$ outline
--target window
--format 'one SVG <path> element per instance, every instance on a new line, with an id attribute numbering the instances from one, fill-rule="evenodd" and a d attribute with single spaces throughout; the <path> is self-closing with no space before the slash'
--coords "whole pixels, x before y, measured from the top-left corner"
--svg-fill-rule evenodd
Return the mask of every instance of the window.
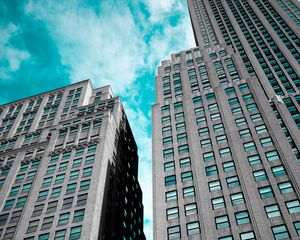
<path id="1" fill-rule="evenodd" d="M 179 160 L 180 164 L 181 169 L 182 168 L 187 167 L 191 165 L 191 162 L 189 157 L 185 157 L 187 158 L 183 158 Z"/>
<path id="2" fill-rule="evenodd" d="M 279 166 L 272 167 L 272 170 L 274 177 L 279 177 L 285 175 L 286 175 L 286 173 L 285 169 L 283 165 L 279 165 Z"/>
<path id="3" fill-rule="evenodd" d="M 66 231 L 65 229 L 61 230 L 55 232 L 55 236 L 54 240 L 64 240 L 65 239 Z"/>
<path id="4" fill-rule="evenodd" d="M 209 166 L 205 168 L 206 174 L 206 176 L 210 176 L 213 175 L 218 174 L 217 166 L 215 165 L 211 166 Z"/>
<path id="5" fill-rule="evenodd" d="M 176 183 L 176 179 L 175 175 L 173 175 L 165 177 L 165 186 L 169 186 L 177 184 Z"/>
<path id="6" fill-rule="evenodd" d="M 198 129 L 199 136 L 204 136 L 209 134 L 209 131 L 207 127 L 202 128 Z"/>
<path id="7" fill-rule="evenodd" d="M 234 177 L 230 177 L 226 179 L 228 187 L 229 188 L 233 188 L 239 186 L 240 184 L 239 180 L 237 176 L 232 176 Z"/>
<path id="8" fill-rule="evenodd" d="M 218 124 L 213 125 L 213 128 L 215 132 L 217 132 L 224 131 L 224 127 L 222 123 Z"/>
<path id="9" fill-rule="evenodd" d="M 81 194 L 83 195 L 79 195 L 78 197 L 76 206 L 81 206 L 86 204 L 88 196 L 88 194 Z"/>
<path id="10" fill-rule="evenodd" d="M 68 179 L 73 180 L 74 180 L 78 179 L 80 172 L 80 170 L 74 170 L 70 172 L 70 178 Z"/>
<path id="11" fill-rule="evenodd" d="M 80 226 L 76 226 L 78 227 L 72 227 L 70 233 L 69 239 L 71 240 L 80 239 L 81 235 L 81 229 L 82 227 Z"/>
<path id="12" fill-rule="evenodd" d="M 213 152 L 208 152 L 203 154 L 203 158 L 204 162 L 206 162 L 211 161 L 215 159 L 214 154 Z"/>
<path id="13" fill-rule="evenodd" d="M 181 236 L 180 227 L 178 226 L 172 226 L 174 227 L 169 227 L 167 230 L 168 236 L 168 240 L 177 239 L 179 239 Z"/>
<path id="14" fill-rule="evenodd" d="M 270 205 L 265 207 L 265 211 L 267 215 L 268 218 L 272 218 L 281 216 L 281 214 L 278 204 L 272 204 L 274 205 Z"/>
<path id="15" fill-rule="evenodd" d="M 172 137 L 170 136 L 168 137 L 164 137 L 163 140 L 163 144 L 165 145 L 174 143 L 173 142 Z"/>
<path id="16" fill-rule="evenodd" d="M 184 113 L 182 112 L 178 113 L 176 113 L 175 116 L 175 120 L 178 121 L 183 121 L 184 119 Z"/>
<path id="17" fill-rule="evenodd" d="M 45 190 L 40 192 L 39 191 L 39 195 L 37 201 L 41 201 L 46 199 L 48 194 L 48 191 L 50 190 Z"/>
<path id="18" fill-rule="evenodd" d="M 260 142 L 263 147 L 266 147 L 274 145 L 273 144 L 272 139 L 268 137 L 269 138 L 266 138 L 260 139 Z"/>
<path id="19" fill-rule="evenodd" d="M 185 212 L 185 216 L 186 216 L 198 213 L 197 207 L 196 203 L 191 203 L 193 204 L 188 204 L 184 206 Z"/>
<path id="20" fill-rule="evenodd" d="M 226 236 L 218 238 L 218 240 L 234 240 L 231 234 L 230 236 Z"/>
<path id="21" fill-rule="evenodd" d="M 69 184 L 67 185 L 66 194 L 70 194 L 75 192 L 76 191 L 77 183 L 71 183 L 73 184 Z"/>
<path id="22" fill-rule="evenodd" d="M 219 150 L 220 156 L 222 158 L 227 156 L 231 156 L 231 153 L 230 148 L 226 147 L 228 148 L 224 148 Z"/>
<path id="23" fill-rule="evenodd" d="M 164 163 L 164 171 L 170 171 L 175 169 L 175 165 L 174 161 L 170 161 L 172 162 L 168 162 Z"/>
<path id="24" fill-rule="evenodd" d="M 64 152 L 62 158 L 63 159 L 68 159 L 71 155 L 71 151 L 67 151 L 69 152 Z"/>
<path id="25" fill-rule="evenodd" d="M 250 130 L 248 129 L 242 129 L 244 130 L 240 130 L 239 133 L 240 137 L 242 138 L 246 138 L 251 136 Z"/>
<path id="26" fill-rule="evenodd" d="M 258 134 L 266 133 L 267 131 L 266 125 L 263 124 L 263 125 L 256 126 L 255 129 Z"/>
<path id="27" fill-rule="evenodd" d="M 167 220 L 179 218 L 179 212 L 178 207 L 173 207 L 175 208 L 170 208 L 166 210 Z"/>
<path id="28" fill-rule="evenodd" d="M 242 193 L 237 193 L 233 194 L 230 196 L 232 204 L 232 205 L 236 205 L 240 204 L 245 203 L 245 201 Z"/>
<path id="29" fill-rule="evenodd" d="M 261 164 L 261 160 L 259 155 L 255 155 L 247 157 L 248 161 L 250 166 L 255 166 L 253 165 Z"/>
<path id="30" fill-rule="evenodd" d="M 78 222 L 83 221 L 84 217 L 85 209 L 81 209 L 74 212 L 73 224 L 75 222 Z"/>
<path id="31" fill-rule="evenodd" d="M 300 236 L 300 221 L 296 222 L 294 222 L 294 226 L 298 236 Z"/>
<path id="32" fill-rule="evenodd" d="M 255 122 L 262 120 L 262 118 L 261 114 L 257 113 L 258 114 L 254 114 L 250 116 L 252 121 Z"/>
<path id="33" fill-rule="evenodd" d="M 277 240 L 284 239 L 289 239 L 290 237 L 289 233 L 285 225 L 278 225 L 280 226 L 276 226 L 272 227 L 272 231 L 275 239 Z"/>
<path id="34" fill-rule="evenodd" d="M 74 159 L 73 162 L 73 166 L 71 167 L 80 167 L 81 165 L 81 163 L 82 159 L 80 158 L 76 159 Z"/>
<path id="35" fill-rule="evenodd" d="M 242 233 L 240 234 L 241 238 L 241 240 L 255 240 L 256 239 L 254 233 L 255 232 L 249 231 L 251 232 Z"/>
<path id="36" fill-rule="evenodd" d="M 255 146 L 254 142 L 248 142 L 243 144 L 244 148 L 245 151 L 249 151 L 256 150 L 256 146 Z"/>
<path id="37" fill-rule="evenodd" d="M 219 135 L 221 136 L 217 136 L 216 139 L 216 140 L 218 144 L 227 143 L 227 139 L 226 135 Z"/>
<path id="38" fill-rule="evenodd" d="M 261 197 L 263 199 L 271 197 L 275 196 L 274 195 L 272 189 L 270 186 L 265 186 L 267 187 L 262 187 L 258 189 Z"/>
<path id="39" fill-rule="evenodd" d="M 249 112 L 253 111 L 257 109 L 257 105 L 255 103 L 251 103 L 251 104 L 246 105 L 246 107 Z"/>
<path id="40" fill-rule="evenodd" d="M 181 173 L 181 181 L 183 182 L 192 181 L 193 180 L 193 176 L 191 171 L 187 172 Z"/>
<path id="41" fill-rule="evenodd" d="M 88 153 L 95 152 L 97 147 L 97 145 L 92 145 L 88 146 Z"/>
<path id="42" fill-rule="evenodd" d="M 58 202 L 59 201 L 55 201 L 48 203 L 48 206 L 46 212 L 46 213 L 50 213 L 56 211 L 57 206 Z"/>
<path id="43" fill-rule="evenodd" d="M 71 197 L 69 198 L 67 198 L 63 200 L 63 202 L 62 209 L 66 209 L 71 208 L 73 204 L 73 199 L 75 198 Z"/>
<path id="44" fill-rule="evenodd" d="M 295 213 L 296 213 L 300 212 L 300 205 L 299 200 L 291 200 L 293 201 L 289 201 L 285 203 L 288 210 L 290 214 Z"/>
<path id="45" fill-rule="evenodd" d="M 179 131 L 177 132 L 181 131 L 185 131 L 185 129 L 186 127 L 184 122 L 180 123 L 177 123 L 176 126 L 176 131 Z"/>
<path id="46" fill-rule="evenodd" d="M 187 144 L 185 145 L 178 146 L 178 153 L 181 154 L 188 152 L 189 152 L 189 148 Z"/>
<path id="47" fill-rule="evenodd" d="M 229 161 L 231 162 L 227 162 L 223 163 L 223 168 L 224 172 L 228 172 L 235 171 L 235 165 L 233 161 Z"/>
<path id="48" fill-rule="evenodd" d="M 34 211 L 33 209 L 32 217 L 39 216 L 40 216 L 43 210 L 44 206 L 44 204 L 42 204 L 34 206 Z"/>
<path id="49" fill-rule="evenodd" d="M 209 188 L 210 192 L 212 192 L 216 191 L 221 190 L 221 185 L 219 180 L 214 180 L 216 181 L 212 181 L 208 183 Z"/>
<path id="50" fill-rule="evenodd" d="M 65 174 L 59 174 L 61 175 L 57 175 L 55 180 L 55 184 L 59 184 L 64 182 Z"/>
<path id="51" fill-rule="evenodd" d="M 253 174 L 255 181 L 263 181 L 268 179 L 265 171 L 264 170 L 261 170 L 253 172 Z"/>
<path id="52" fill-rule="evenodd" d="M 49 239 L 49 235 L 51 234 L 47 233 L 44 233 L 46 234 L 42 234 L 38 236 L 38 240 L 48 240 Z"/>
<path id="53" fill-rule="evenodd" d="M 248 211 L 243 211 L 241 212 L 235 213 L 235 215 L 236 221 L 238 225 L 249 223 L 250 223 L 250 219 Z"/>
<path id="54" fill-rule="evenodd" d="M 87 190 L 89 189 L 90 185 L 90 180 L 84 180 L 86 181 L 81 181 L 80 184 L 80 190 L 79 188 L 80 191 Z"/>
<path id="55" fill-rule="evenodd" d="M 211 145 L 211 140 L 210 139 L 206 139 L 201 141 L 200 142 L 202 148 L 208 147 L 211 147 L 212 143 Z"/>
<path id="56" fill-rule="evenodd" d="M 195 196 L 195 192 L 194 187 L 186 187 L 188 188 L 184 188 L 183 191 L 183 197 L 186 198 Z"/>
<path id="57" fill-rule="evenodd" d="M 286 181 L 288 182 L 279 183 L 278 186 L 281 193 L 282 194 L 286 194 L 291 192 L 295 192 L 294 191 L 293 187 L 290 181 Z"/>
<path id="58" fill-rule="evenodd" d="M 75 155 L 75 156 L 79 156 L 84 154 L 85 147 L 84 149 L 83 147 L 78 149 L 77 148 Z"/>
<path id="59" fill-rule="evenodd" d="M 243 113 L 241 107 L 235 107 L 237 108 L 232 108 L 232 110 L 231 110 L 233 115 L 243 114 L 241 113 Z"/>
<path id="60" fill-rule="evenodd" d="M 27 229 L 27 233 L 31 233 L 36 231 L 38 227 L 39 223 L 39 220 L 33 220 L 35 221 L 30 221 Z"/>
<path id="61" fill-rule="evenodd" d="M 164 158 L 173 156 L 174 155 L 173 148 L 168 148 L 170 149 L 164 149 L 163 152 L 163 156 Z"/>
<path id="62" fill-rule="evenodd" d="M 93 167 L 86 167 L 88 168 L 84 168 L 83 171 L 82 177 L 87 177 L 92 175 Z"/>
<path id="63" fill-rule="evenodd" d="M 225 202 L 223 197 L 217 197 L 219 198 L 215 198 L 211 200 L 213 209 L 216 210 L 216 209 L 225 208 Z"/>
<path id="64" fill-rule="evenodd" d="M 201 233 L 200 232 L 200 226 L 199 222 L 193 222 L 191 223 L 187 223 L 186 227 L 187 229 L 187 235 L 190 236 L 197 234 Z"/>
<path id="65" fill-rule="evenodd" d="M 59 217 L 58 225 L 63 225 L 68 224 L 70 215 L 70 213 L 62 213 L 64 214 L 60 214 Z"/>
<path id="66" fill-rule="evenodd" d="M 56 187 L 58 188 L 54 188 L 52 189 L 51 198 L 54 198 L 59 197 L 62 189 L 62 187 Z"/>
<path id="67" fill-rule="evenodd" d="M 217 230 L 218 229 L 228 228 L 229 226 L 229 220 L 227 215 L 222 215 L 224 216 L 215 217 L 215 222 Z"/>
<path id="68" fill-rule="evenodd" d="M 280 159 L 278 154 L 276 150 L 272 150 L 274 151 L 270 151 L 265 153 L 266 157 L 268 160 L 269 161 L 279 160 Z"/>
<path id="69" fill-rule="evenodd" d="M 239 118 L 235 120 L 235 122 L 237 126 L 241 126 L 247 124 L 246 121 L 247 120 L 243 117 L 244 118 Z"/>
<path id="70" fill-rule="evenodd" d="M 96 155 L 89 155 L 91 156 L 86 156 L 85 164 L 90 164 L 94 162 L 95 156 Z"/>
<path id="71" fill-rule="evenodd" d="M 177 191 L 170 191 L 165 193 L 166 201 L 167 202 L 176 201 L 177 199 Z"/>

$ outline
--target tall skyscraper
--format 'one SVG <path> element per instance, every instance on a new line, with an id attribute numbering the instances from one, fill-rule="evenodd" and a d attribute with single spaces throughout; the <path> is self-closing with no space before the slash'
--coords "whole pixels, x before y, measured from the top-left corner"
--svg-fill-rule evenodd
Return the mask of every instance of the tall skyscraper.
<path id="1" fill-rule="evenodd" d="M 156 78 L 156 104 L 152 107 L 153 137 L 154 240 L 177 239 L 216 239 L 220 240 L 279 239 L 300 239 L 300 153 L 300 111 L 299 32 L 300 18 L 298 2 L 286 0 L 279 1 L 213 0 L 187 0 L 197 47 L 172 54 L 171 59 L 163 61 Z"/>
<path id="2" fill-rule="evenodd" d="M 0 106 L 0 239 L 22 239 L 26 240 L 65 239 L 145 239 L 143 231 L 143 216 L 142 193 L 137 179 L 138 165 L 137 147 L 119 97 L 114 97 L 110 86 L 93 89 L 90 81 L 86 80 L 78 83 L 6 104 Z"/>

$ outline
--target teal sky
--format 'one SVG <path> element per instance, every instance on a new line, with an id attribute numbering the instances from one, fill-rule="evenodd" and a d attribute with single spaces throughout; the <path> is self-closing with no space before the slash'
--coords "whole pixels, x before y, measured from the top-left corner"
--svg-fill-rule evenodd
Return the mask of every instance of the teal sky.
<path id="1" fill-rule="evenodd" d="M 0 0 L 0 104 L 19 99 L 63 86 L 86 79 L 91 79 L 94 87 L 111 84 L 115 95 L 121 96 L 128 117 L 139 148 L 140 163 L 139 168 L 139 177 L 144 196 L 143 200 L 145 208 L 145 233 L 148 239 L 152 240 L 152 197 L 151 154 L 151 106 L 154 102 L 154 80 L 157 67 L 163 59 L 168 59 L 171 53 L 194 46 L 192 31 L 185 0 L 70 0 L 66 1 L 58 0 L 23 0 Z"/>

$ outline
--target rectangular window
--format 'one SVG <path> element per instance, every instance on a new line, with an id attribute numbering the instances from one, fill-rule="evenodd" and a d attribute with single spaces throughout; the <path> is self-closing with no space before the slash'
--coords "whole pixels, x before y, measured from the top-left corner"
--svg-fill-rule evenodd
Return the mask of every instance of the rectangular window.
<path id="1" fill-rule="evenodd" d="M 267 215 L 268 218 L 272 218 L 281 216 L 281 214 L 278 204 L 272 204 L 274 205 L 270 205 L 265 207 L 265 211 Z"/>
<path id="2" fill-rule="evenodd" d="M 59 197 L 62 189 L 62 187 L 56 187 L 58 188 L 54 188 L 52 189 L 51 198 L 54 198 Z"/>
<path id="3" fill-rule="evenodd" d="M 176 183 L 176 179 L 175 175 L 173 175 L 165 177 L 165 186 L 169 186 L 177 184 Z"/>
<path id="4" fill-rule="evenodd" d="M 286 225 L 278 225 L 280 226 L 276 226 L 272 227 L 272 230 L 275 240 L 285 239 L 289 239 L 290 237 L 289 233 L 286 227 Z"/>
<path id="5" fill-rule="evenodd" d="M 218 174 L 217 166 L 215 165 L 211 166 L 209 166 L 205 168 L 206 174 L 206 176 L 211 176 L 217 174 Z"/>
<path id="6" fill-rule="evenodd" d="M 280 159 L 277 151 L 275 150 L 267 152 L 265 154 L 268 161 L 280 160 L 278 159 Z"/>
<path id="7" fill-rule="evenodd" d="M 179 218 L 179 212 L 178 207 L 173 207 L 175 208 L 170 208 L 166 210 L 167 221 L 168 220 Z"/>
<path id="8" fill-rule="evenodd" d="M 213 152 L 206 152 L 208 153 L 203 153 L 203 158 L 204 162 L 212 161 L 215 160 L 215 157 Z"/>
<path id="9" fill-rule="evenodd" d="M 200 233 L 200 226 L 199 222 L 194 222 L 190 223 L 187 223 L 186 227 L 187 229 L 187 235 L 190 236 L 195 235 Z"/>
<path id="10" fill-rule="evenodd" d="M 268 147 L 273 145 L 272 139 L 269 137 L 261 139 L 260 138 L 260 142 L 262 146 L 263 147 Z"/>
<path id="11" fill-rule="evenodd" d="M 167 171 L 171 171 L 175 169 L 175 165 L 174 161 L 170 161 L 172 162 L 168 162 L 164 163 L 164 171 L 166 172 Z"/>
<path id="12" fill-rule="evenodd" d="M 254 114 L 250 116 L 251 119 L 254 123 L 259 121 L 262 120 L 262 117 L 260 113 L 256 113 L 258 114 Z"/>
<path id="13" fill-rule="evenodd" d="M 83 221 L 84 217 L 85 209 L 81 209 L 79 210 L 78 210 L 74 212 L 73 223 Z"/>
<path id="14" fill-rule="evenodd" d="M 206 126 L 205 128 L 202 128 L 198 129 L 199 136 L 204 136 L 209 134 L 209 130 Z"/>
<path id="15" fill-rule="evenodd" d="M 80 226 L 76 226 L 78 227 L 72 227 L 70 233 L 69 240 L 71 240 L 80 239 L 81 235 L 81 231 L 82 227 Z"/>
<path id="16" fill-rule="evenodd" d="M 186 187 L 188 188 L 184 188 L 183 191 L 183 197 L 186 198 L 195 196 L 195 192 L 194 187 Z"/>
<path id="17" fill-rule="evenodd" d="M 88 196 L 88 194 L 81 194 L 83 195 L 79 195 L 77 201 L 76 206 L 81 206 L 86 204 Z"/>
<path id="18" fill-rule="evenodd" d="M 233 194 L 230 196 L 231 198 L 232 205 L 236 205 L 240 204 L 245 203 L 245 201 L 242 193 L 237 193 Z"/>
<path id="19" fill-rule="evenodd" d="M 242 118 L 239 118 L 235 120 L 236 125 L 239 126 L 246 125 L 247 123 L 246 124 L 246 120 L 243 116 Z"/>
<path id="20" fill-rule="evenodd" d="M 241 233 L 240 236 L 241 236 L 241 240 L 255 240 L 256 239 L 255 236 L 254 232 L 250 231 L 250 232 Z"/>
<path id="21" fill-rule="evenodd" d="M 216 140 L 218 144 L 227 143 L 227 139 L 226 135 L 220 135 L 216 137 Z"/>
<path id="22" fill-rule="evenodd" d="M 249 223 L 250 223 L 250 219 L 248 211 L 243 211 L 241 212 L 235 213 L 235 215 L 236 221 L 238 225 Z"/>
<path id="23" fill-rule="evenodd" d="M 178 152 L 179 154 L 183 154 L 189 152 L 189 148 L 187 144 L 185 145 L 178 146 Z"/>
<path id="24" fill-rule="evenodd" d="M 211 200 L 213 209 L 216 210 L 216 209 L 225 208 L 225 202 L 223 197 L 217 197 L 219 198 L 215 198 Z"/>
<path id="25" fill-rule="evenodd" d="M 192 181 L 193 180 L 193 176 L 191 171 L 187 172 L 181 173 L 181 181 L 183 182 Z"/>
<path id="26" fill-rule="evenodd" d="M 259 155 L 255 155 L 247 157 L 248 161 L 250 166 L 254 166 L 258 164 L 261 164 L 261 160 Z"/>
<path id="27" fill-rule="evenodd" d="M 228 228 L 230 226 L 229 224 L 229 220 L 227 215 L 222 215 L 224 216 L 215 217 L 215 222 L 217 230 L 218 229 Z"/>
<path id="28" fill-rule="evenodd" d="M 261 197 L 262 199 L 269 198 L 274 196 L 272 189 L 270 186 L 265 186 L 267 187 L 262 187 L 258 189 Z"/>
<path id="29" fill-rule="evenodd" d="M 234 177 L 230 177 L 226 179 L 227 184 L 228 188 L 233 188 L 239 186 L 240 186 L 240 184 L 239 180 L 237 176 L 232 176 Z"/>
<path id="30" fill-rule="evenodd" d="M 177 141 L 179 142 L 188 140 L 187 139 L 187 133 L 181 133 L 177 135 Z"/>
<path id="31" fill-rule="evenodd" d="M 235 165 L 233 161 L 229 161 L 231 162 L 227 162 L 223 163 L 223 168 L 224 172 L 228 172 L 235 171 Z"/>
<path id="32" fill-rule="evenodd" d="M 214 180 L 216 181 L 212 181 L 208 183 L 209 188 L 210 192 L 218 191 L 221 190 L 221 184 L 219 180 Z"/>
<path id="33" fill-rule="evenodd" d="M 280 189 L 281 194 L 285 194 L 289 193 L 294 192 L 293 186 L 292 185 L 290 181 L 286 181 L 288 182 L 279 183 L 278 185 L 279 191 Z"/>
<path id="34" fill-rule="evenodd" d="M 229 156 L 231 156 L 231 153 L 230 148 L 227 147 L 227 148 L 220 149 L 219 152 L 221 158 Z"/>
<path id="35" fill-rule="evenodd" d="M 46 212 L 46 213 L 50 213 L 56 211 L 57 206 L 58 202 L 59 201 L 55 201 L 48 203 L 48 206 Z"/>
<path id="36" fill-rule="evenodd" d="M 81 181 L 80 184 L 80 189 L 79 190 L 81 191 L 88 190 L 90 186 L 90 180 L 84 180 L 86 181 Z"/>
<path id="37" fill-rule="evenodd" d="M 166 192 L 165 196 L 166 198 L 166 202 L 177 201 L 177 191 L 175 190 L 176 191 L 172 191 Z"/>
<path id="38" fill-rule="evenodd" d="M 298 236 L 300 236 L 300 221 L 296 222 L 294 222 L 294 226 Z"/>
<path id="39" fill-rule="evenodd" d="M 88 146 L 88 153 L 95 152 L 97 147 L 97 145 L 92 145 Z"/>
<path id="40" fill-rule="evenodd" d="M 268 179 L 265 171 L 264 170 L 261 170 L 253 172 L 253 174 L 255 181 L 263 181 Z"/>
<path id="41" fill-rule="evenodd" d="M 163 152 L 163 156 L 164 158 L 173 156 L 174 155 L 173 148 L 168 148 L 170 149 L 164 149 Z"/>
<path id="42" fill-rule="evenodd" d="M 244 148 L 245 151 L 249 151 L 256 150 L 256 147 L 254 142 L 248 142 L 243 144 Z"/>
<path id="43" fill-rule="evenodd" d="M 62 213 L 64 214 L 60 214 L 59 217 L 58 225 L 64 225 L 68 224 L 70 215 L 70 213 Z"/>
<path id="44" fill-rule="evenodd" d="M 48 218 L 44 218 L 43 223 L 41 229 L 43 230 L 44 229 L 48 229 L 52 227 L 52 225 L 54 217 L 46 217 Z"/>
<path id="45" fill-rule="evenodd" d="M 286 173 L 285 169 L 283 165 L 278 165 L 280 166 L 272 167 L 272 170 L 274 177 L 278 177 L 286 175 Z"/>
<path id="46" fill-rule="evenodd" d="M 191 165 L 191 162 L 189 157 L 185 157 L 187 158 L 183 158 L 179 160 L 180 164 L 181 169 L 182 168 L 187 167 Z"/>
<path id="47" fill-rule="evenodd" d="M 288 201 L 285 203 L 288 210 L 290 214 L 295 213 L 296 213 L 300 212 L 300 205 L 299 200 L 291 200 L 293 201 Z"/>
<path id="48" fill-rule="evenodd" d="M 39 223 L 39 220 L 33 220 L 35 221 L 30 221 L 27 229 L 27 233 L 31 233 L 36 231 L 38 227 Z"/>
<path id="49" fill-rule="evenodd" d="M 172 226 L 174 227 L 169 227 L 167 230 L 168 236 L 168 240 L 178 239 L 181 238 L 180 226 Z"/>
<path id="50" fill-rule="evenodd" d="M 63 204 L 62 209 L 68 209 L 72 207 L 73 203 L 73 201 L 74 197 L 69 197 L 71 198 L 66 198 L 63 200 Z"/>

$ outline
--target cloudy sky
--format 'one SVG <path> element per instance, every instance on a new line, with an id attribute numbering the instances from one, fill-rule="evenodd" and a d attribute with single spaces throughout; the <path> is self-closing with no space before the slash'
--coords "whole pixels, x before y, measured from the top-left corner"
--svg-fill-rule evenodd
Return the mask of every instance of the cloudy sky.
<path id="1" fill-rule="evenodd" d="M 50 0 L 23 0 L 0 0 L 0 7 L 0 104 L 43 92 L 85 79 L 91 79 L 95 88 L 110 83 L 115 94 L 120 95 L 123 102 L 139 148 L 140 163 L 139 168 L 139 178 L 144 194 L 145 218 L 145 233 L 148 239 L 152 240 L 152 197 L 151 154 L 151 106 L 154 102 L 154 79 L 157 67 L 161 60 L 169 58 L 171 53 L 194 46 L 193 36 L 185 0 Z"/>

